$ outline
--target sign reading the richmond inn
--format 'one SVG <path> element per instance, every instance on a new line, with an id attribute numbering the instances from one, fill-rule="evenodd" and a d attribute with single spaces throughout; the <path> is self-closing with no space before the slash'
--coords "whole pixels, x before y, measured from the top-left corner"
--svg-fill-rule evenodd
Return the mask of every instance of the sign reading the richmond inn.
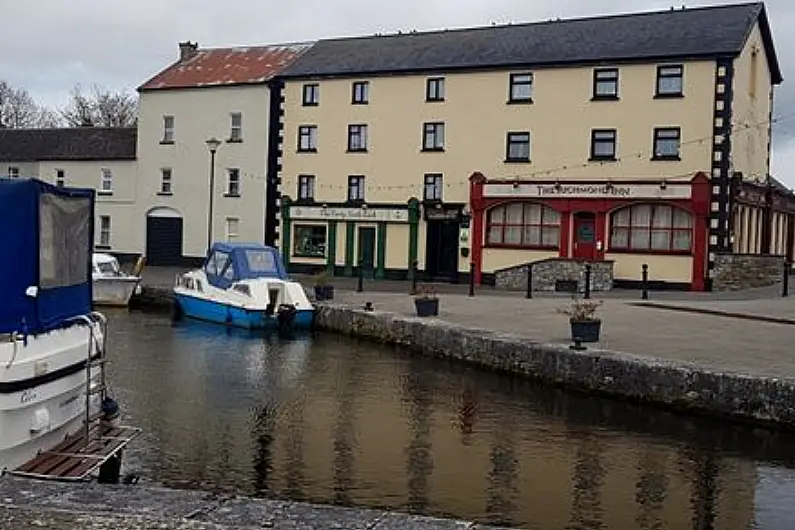
<path id="1" fill-rule="evenodd" d="M 691 183 L 670 183 L 663 185 L 659 182 L 651 182 L 647 184 L 611 184 L 595 183 L 545 184 L 535 183 L 529 184 L 495 183 L 489 183 L 484 186 L 484 197 L 492 197 L 552 198 L 605 199 L 689 199 L 691 195 Z"/>

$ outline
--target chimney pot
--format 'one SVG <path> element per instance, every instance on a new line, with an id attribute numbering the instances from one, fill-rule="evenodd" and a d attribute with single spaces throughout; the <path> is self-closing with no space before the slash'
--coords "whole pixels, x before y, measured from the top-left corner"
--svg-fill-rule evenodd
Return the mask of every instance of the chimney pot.
<path id="1" fill-rule="evenodd" d="M 179 42 L 179 61 L 185 61 L 189 59 L 195 55 L 198 49 L 198 43 L 194 43 L 190 41 Z"/>

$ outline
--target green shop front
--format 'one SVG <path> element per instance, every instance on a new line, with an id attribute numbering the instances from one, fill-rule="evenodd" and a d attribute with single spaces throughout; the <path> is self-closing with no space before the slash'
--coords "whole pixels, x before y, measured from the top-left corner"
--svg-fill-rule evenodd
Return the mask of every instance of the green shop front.
<path id="1" fill-rule="evenodd" d="M 411 265 L 417 258 L 418 232 L 420 217 L 420 206 L 418 200 L 413 199 L 403 204 L 306 204 L 294 203 L 287 197 L 283 197 L 281 206 L 282 224 L 280 231 L 283 260 L 288 271 L 296 273 L 316 273 L 324 270 L 335 276 L 356 276 L 360 266 L 365 277 L 380 279 L 403 279 L 411 277 Z"/>

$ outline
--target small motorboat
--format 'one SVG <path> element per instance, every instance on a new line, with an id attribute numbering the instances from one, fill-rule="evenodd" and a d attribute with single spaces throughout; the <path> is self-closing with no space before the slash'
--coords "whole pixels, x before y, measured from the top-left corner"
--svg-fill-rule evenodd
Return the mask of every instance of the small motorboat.
<path id="1" fill-rule="evenodd" d="M 116 258 L 110 254 L 102 253 L 93 253 L 92 260 L 93 301 L 95 305 L 108 306 L 127 306 L 133 294 L 140 294 L 141 288 L 140 284 L 141 276 L 129 274 L 122 271 Z"/>
<path id="2" fill-rule="evenodd" d="M 302 285 L 289 279 L 278 249 L 255 243 L 214 243 L 205 259 L 202 268 L 177 275 L 174 288 L 175 315 L 248 329 L 282 328 L 301 329 L 311 327 L 315 311 Z"/>

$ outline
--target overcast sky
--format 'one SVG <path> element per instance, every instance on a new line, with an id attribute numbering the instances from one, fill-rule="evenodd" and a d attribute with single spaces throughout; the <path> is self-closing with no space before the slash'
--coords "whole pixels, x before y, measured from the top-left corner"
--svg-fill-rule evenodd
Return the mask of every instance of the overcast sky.
<path id="1" fill-rule="evenodd" d="M 95 0 L 2 0 L 3 29 L 0 33 L 0 77 L 15 85 L 24 86 L 41 104 L 58 105 L 65 101 L 71 88 L 77 83 L 89 86 L 95 83 L 113 89 L 132 89 L 176 59 L 178 41 L 191 40 L 205 47 L 265 44 L 313 40 L 325 37 L 360 35 L 416 29 L 420 30 L 530 21 L 667 8 L 682 5 L 668 0 L 614 0 L 608 3 L 590 0 L 408 0 L 379 2 L 371 0 L 214 0 L 137 0 L 133 1 Z M 795 51 L 795 32 L 787 33 L 786 27 L 795 27 L 795 0 L 766 0 L 767 7 L 785 81 L 776 91 L 775 115 L 795 114 Z M 773 173 L 791 187 L 795 187 L 795 119 L 794 115 L 775 126 Z M 728 0 L 702 0 L 698 3 L 684 4 L 690 7 L 736 3 Z"/>

